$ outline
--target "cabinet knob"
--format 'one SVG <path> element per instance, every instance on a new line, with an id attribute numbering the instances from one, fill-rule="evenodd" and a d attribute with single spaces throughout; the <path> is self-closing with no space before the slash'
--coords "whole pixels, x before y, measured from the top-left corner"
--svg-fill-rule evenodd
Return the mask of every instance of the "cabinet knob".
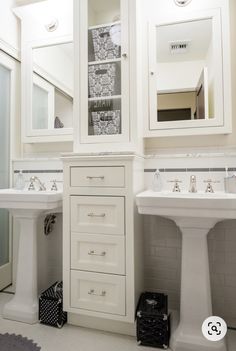
<path id="1" fill-rule="evenodd" d="M 155 74 L 154 71 L 152 71 L 149 73 L 153 76 Z"/>
<path id="2" fill-rule="evenodd" d="M 127 53 L 123 53 L 122 56 L 122 57 L 126 59 L 127 57 L 128 59 L 128 54 Z"/>

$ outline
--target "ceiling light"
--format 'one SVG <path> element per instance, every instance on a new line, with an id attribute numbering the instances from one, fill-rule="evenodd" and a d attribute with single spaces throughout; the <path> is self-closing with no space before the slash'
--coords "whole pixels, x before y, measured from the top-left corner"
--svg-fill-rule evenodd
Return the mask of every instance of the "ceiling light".
<path id="1" fill-rule="evenodd" d="M 186 6 L 193 0 L 174 0 L 175 4 L 178 6 L 183 6 L 181 7 Z"/>

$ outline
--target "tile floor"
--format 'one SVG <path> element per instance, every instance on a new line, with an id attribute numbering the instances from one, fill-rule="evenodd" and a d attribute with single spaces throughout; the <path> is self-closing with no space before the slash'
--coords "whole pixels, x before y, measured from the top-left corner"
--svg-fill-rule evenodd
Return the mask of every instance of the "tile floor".
<path id="1" fill-rule="evenodd" d="M 12 297 L 8 294 L 0 293 L 0 333 L 11 333 L 20 334 L 34 340 L 41 347 L 41 351 L 94 351 L 96 346 L 96 351 L 153 351 L 158 349 L 142 347 L 137 345 L 135 338 L 118 335 L 109 333 L 101 332 L 83 328 L 78 328 L 70 325 L 66 325 L 61 329 L 52 328 L 38 324 L 34 325 L 29 325 L 22 323 L 1 319 L 3 305 Z M 228 351 L 236 351 L 236 331 L 229 331 L 228 336 L 228 343 L 229 347 Z"/>

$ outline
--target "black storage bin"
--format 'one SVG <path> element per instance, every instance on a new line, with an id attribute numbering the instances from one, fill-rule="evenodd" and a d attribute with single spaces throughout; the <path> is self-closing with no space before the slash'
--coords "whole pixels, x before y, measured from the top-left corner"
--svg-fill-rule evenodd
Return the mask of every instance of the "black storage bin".
<path id="1" fill-rule="evenodd" d="M 138 305 L 136 314 L 137 324 L 136 323 L 137 331 L 137 341 L 140 345 L 147 346 L 156 347 L 160 348 L 167 349 L 169 345 L 170 331 L 170 318 L 168 314 L 168 299 L 167 295 L 158 293 L 144 292 L 140 297 Z"/>
<path id="2" fill-rule="evenodd" d="M 39 319 L 40 323 L 48 325 L 55 327 L 60 328 L 67 322 L 67 313 L 63 311 L 63 286 L 62 282 L 56 282 L 50 287 L 41 294 L 39 298 Z"/>

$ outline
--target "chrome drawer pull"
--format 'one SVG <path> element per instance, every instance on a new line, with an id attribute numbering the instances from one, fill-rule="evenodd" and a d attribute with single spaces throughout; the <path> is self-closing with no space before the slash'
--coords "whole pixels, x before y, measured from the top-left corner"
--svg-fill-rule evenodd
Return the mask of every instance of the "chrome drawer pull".
<path id="1" fill-rule="evenodd" d="M 96 252 L 92 250 L 88 252 L 88 255 L 93 256 L 98 256 L 102 257 L 106 256 L 106 252 L 104 250 L 101 254 L 95 253 Z"/>
<path id="2" fill-rule="evenodd" d="M 106 296 L 106 291 L 102 291 L 102 293 L 101 294 L 97 294 L 94 289 L 90 289 L 90 291 L 88 291 L 89 296 L 90 295 L 104 297 Z"/>
<path id="3" fill-rule="evenodd" d="M 89 212 L 88 217 L 94 217 L 103 218 L 107 215 L 105 213 L 99 214 L 90 213 Z"/>
<path id="4" fill-rule="evenodd" d="M 106 178 L 103 176 L 87 176 L 87 179 L 91 180 L 96 179 L 104 180 Z"/>

